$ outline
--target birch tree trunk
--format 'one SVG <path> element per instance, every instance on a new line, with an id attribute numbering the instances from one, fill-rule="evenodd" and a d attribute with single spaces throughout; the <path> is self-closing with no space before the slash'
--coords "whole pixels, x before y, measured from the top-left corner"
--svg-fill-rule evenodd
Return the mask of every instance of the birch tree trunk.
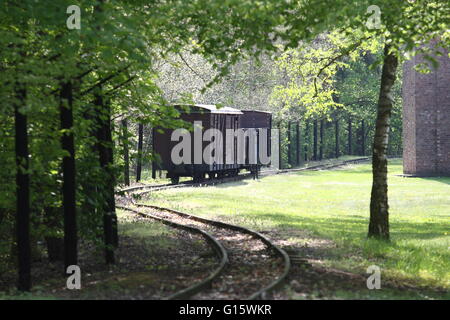
<path id="1" fill-rule="evenodd" d="M 385 44 L 384 55 L 384 59 L 382 72 L 375 133 L 373 148 L 373 160 L 372 164 L 373 178 L 370 207 L 370 221 L 369 225 L 368 236 L 385 240 L 389 240 L 389 228 L 387 172 L 387 151 L 391 113 L 393 102 L 391 93 L 396 77 L 396 71 L 398 64 L 398 60 L 395 55 L 389 52 L 390 46 Z"/>

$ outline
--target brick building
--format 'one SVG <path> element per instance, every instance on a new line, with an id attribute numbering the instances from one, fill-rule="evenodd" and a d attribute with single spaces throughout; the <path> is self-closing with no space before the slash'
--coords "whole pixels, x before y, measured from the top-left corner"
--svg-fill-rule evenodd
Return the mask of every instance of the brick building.
<path id="1" fill-rule="evenodd" d="M 403 155 L 404 173 L 419 176 L 434 176 L 443 175 L 450 176 L 450 60 L 447 53 L 437 59 L 440 65 L 438 69 L 428 74 L 417 73 L 413 68 L 415 64 L 420 63 L 422 58 L 417 56 L 403 65 Z"/>

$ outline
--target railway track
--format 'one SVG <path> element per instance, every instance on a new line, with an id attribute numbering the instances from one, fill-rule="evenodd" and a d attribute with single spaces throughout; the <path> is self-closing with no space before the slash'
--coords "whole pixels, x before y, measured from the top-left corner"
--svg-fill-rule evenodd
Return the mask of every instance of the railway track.
<path id="1" fill-rule="evenodd" d="M 219 184 L 242 180 L 253 177 L 253 175 L 249 173 L 244 173 L 233 177 L 217 178 L 203 181 L 199 183 L 195 183 L 191 181 L 187 181 L 176 184 L 145 185 L 124 188 L 119 191 L 120 193 L 131 194 L 138 196 L 151 192 L 177 188 L 209 186 Z M 290 169 L 272 170 L 265 170 L 260 172 L 259 176 L 265 176 L 279 174 L 287 174 L 295 172 L 305 171 L 324 170 L 336 168 L 350 164 L 354 164 L 370 160 L 370 157 L 359 158 L 350 160 L 346 160 L 336 164 L 321 164 L 308 167 Z"/>
<path id="2" fill-rule="evenodd" d="M 315 165 L 307 167 L 289 169 L 273 170 L 269 170 L 261 172 L 261 175 L 285 174 L 287 174 L 295 172 L 307 171 L 326 170 L 340 167 L 351 164 L 355 164 L 363 162 L 370 160 L 370 158 L 368 157 L 362 157 L 364 158 L 359 158 L 350 160 L 346 160 L 339 163 L 329 164 L 323 164 Z"/>
<path id="3" fill-rule="evenodd" d="M 236 176 L 231 177 L 208 179 L 210 180 L 205 180 L 201 182 L 197 182 L 187 181 L 176 184 L 170 184 L 150 185 L 134 186 L 135 187 L 124 188 L 118 192 L 128 194 L 133 194 L 138 196 L 144 194 L 155 191 L 159 191 L 169 189 L 181 188 L 190 187 L 197 187 L 208 186 L 241 180 L 252 177 L 254 176 L 248 173 L 244 174 L 240 174 Z"/>
<path id="4" fill-rule="evenodd" d="M 287 254 L 264 236 L 254 231 L 242 227 L 208 219 L 161 207 L 135 203 L 131 206 L 117 206 L 119 208 L 133 212 L 147 218 L 154 219 L 173 227 L 202 235 L 214 249 L 219 261 L 218 267 L 207 277 L 191 286 L 171 295 L 166 299 L 185 299 L 189 298 L 198 299 L 264 299 L 269 297 L 271 292 L 282 284 L 290 270 L 290 260 Z"/>
<path id="5" fill-rule="evenodd" d="M 216 269 L 202 280 L 190 286 L 165 298 L 167 299 L 262 299 L 269 298 L 272 291 L 282 285 L 289 272 L 291 264 L 288 254 L 261 234 L 243 227 L 212 220 L 170 209 L 151 205 L 136 203 L 133 197 L 128 197 L 128 206 L 117 206 L 117 208 L 127 210 L 144 217 L 156 220 L 175 228 L 202 235 L 215 251 L 218 259 L 218 265 Z M 154 191 L 177 188 L 212 185 L 240 180 L 251 177 L 251 174 L 242 174 L 237 176 L 218 179 L 212 179 L 200 183 L 184 182 L 179 184 L 153 185 L 138 186 L 122 189 L 121 193 L 127 195 L 140 195 Z M 359 158 L 335 164 L 323 164 L 302 168 L 260 172 L 262 176 L 312 170 L 323 170 L 340 167 L 345 165 L 367 161 L 370 158 Z"/>

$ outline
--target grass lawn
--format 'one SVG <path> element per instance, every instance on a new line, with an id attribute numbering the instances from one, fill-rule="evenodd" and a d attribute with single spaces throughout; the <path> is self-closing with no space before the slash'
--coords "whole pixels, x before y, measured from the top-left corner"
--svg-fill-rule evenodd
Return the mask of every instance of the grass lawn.
<path id="1" fill-rule="evenodd" d="M 371 186 L 371 164 L 353 165 L 337 170 L 300 172 L 292 174 L 262 177 L 259 181 L 247 180 L 206 188 L 189 188 L 166 190 L 153 193 L 144 202 L 180 209 L 195 214 L 223 219 L 259 230 L 271 230 L 281 234 L 293 229 L 308 232 L 313 237 L 330 240 L 334 245 L 320 263 L 331 267 L 361 274 L 365 273 L 368 266 L 377 265 L 382 269 L 382 278 L 403 285 L 422 287 L 423 286 L 446 289 L 450 288 L 450 178 L 405 178 L 398 176 L 402 171 L 402 161 L 390 159 L 389 172 L 389 190 L 391 243 L 366 239 L 369 216 L 369 206 Z M 298 239 L 291 235 L 291 241 L 304 241 L 299 246 L 308 246 L 308 241 Z"/>

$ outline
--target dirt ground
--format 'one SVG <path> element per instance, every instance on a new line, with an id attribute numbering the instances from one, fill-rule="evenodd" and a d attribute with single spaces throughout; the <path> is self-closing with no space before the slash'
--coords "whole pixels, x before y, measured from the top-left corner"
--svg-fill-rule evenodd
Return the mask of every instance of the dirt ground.
<path id="1" fill-rule="evenodd" d="M 33 283 L 33 295 L 43 298 L 72 299 L 161 299 L 202 279 L 213 270 L 217 263 L 216 255 L 202 237 L 178 230 L 169 229 L 162 236 L 145 238 L 120 234 L 120 244 L 116 252 L 116 265 L 107 266 L 104 262 L 103 252 L 91 243 L 81 242 L 79 248 L 79 265 L 81 269 L 82 290 L 68 290 L 66 284 L 68 275 L 63 274 L 63 263 L 50 263 L 44 258 L 33 263 L 32 275 Z M 15 271 L 7 275 L 2 275 L 1 283 L 9 288 L 0 290 L 14 295 Z M 130 214 L 123 217 L 121 223 L 125 220 L 133 225 L 143 224 L 149 228 L 155 227 L 155 222 L 149 221 Z"/>
<path id="2" fill-rule="evenodd" d="M 68 275 L 63 275 L 63 263 L 49 263 L 44 259 L 33 263 L 33 296 L 38 298 L 63 299 L 162 299 L 206 277 L 218 264 L 216 256 L 204 239 L 186 232 L 169 229 L 161 235 L 149 237 L 130 236 L 122 232 L 120 238 L 120 245 L 116 252 L 116 264 L 112 266 L 104 265 L 103 252 L 91 243 L 80 242 L 79 262 L 82 267 L 82 290 L 67 290 L 66 283 Z M 291 256 L 292 268 L 284 286 L 273 294 L 272 299 L 369 299 L 410 298 L 439 299 L 445 292 L 428 288 L 419 288 L 404 283 L 400 284 L 383 278 L 382 290 L 369 290 L 366 283 L 368 275 L 363 273 L 359 274 L 330 268 L 324 261 L 332 257 L 335 245 L 332 241 L 318 238 L 307 232 L 296 229 L 261 231 Z M 158 223 L 130 214 L 121 215 L 121 223 L 148 228 L 162 227 Z M 14 296 L 15 273 L 11 272 L 0 276 L 0 284 L 4 287 L 0 291 L 9 292 L 5 285 L 10 287 L 9 294 Z"/>

